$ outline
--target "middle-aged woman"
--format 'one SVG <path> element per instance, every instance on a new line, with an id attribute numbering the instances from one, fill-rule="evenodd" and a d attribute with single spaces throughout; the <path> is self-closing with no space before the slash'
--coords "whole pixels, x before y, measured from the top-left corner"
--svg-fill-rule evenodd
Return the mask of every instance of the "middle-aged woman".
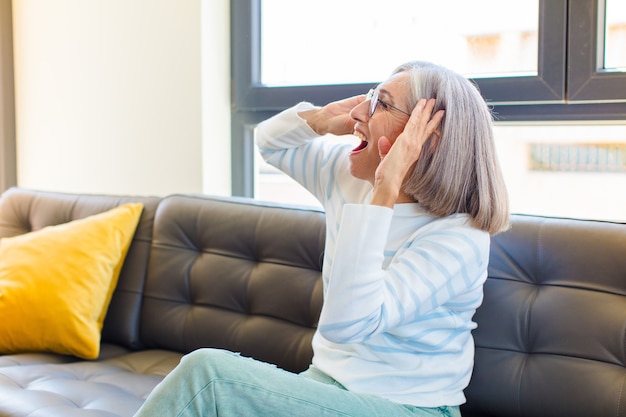
<path id="1" fill-rule="evenodd" d="M 323 270 L 324 302 L 313 342 L 314 356 L 309 370 L 297 375 L 237 354 L 215 349 L 200 349 L 186 356 L 178 367 L 157 386 L 137 415 L 146 416 L 311 416 L 460 416 L 459 405 L 466 401 L 463 392 L 469 382 L 474 362 L 473 315 L 482 301 L 488 261 L 490 236 L 508 228 L 508 199 L 494 148 L 491 113 L 476 87 L 463 77 L 438 65 L 412 61 L 397 68 L 389 78 L 368 93 L 318 107 L 303 102 L 258 125 L 257 142 L 265 159 L 297 180 L 317 197 L 326 210 L 327 232 Z M 352 149 L 332 136 L 354 134 L 361 142 Z"/>

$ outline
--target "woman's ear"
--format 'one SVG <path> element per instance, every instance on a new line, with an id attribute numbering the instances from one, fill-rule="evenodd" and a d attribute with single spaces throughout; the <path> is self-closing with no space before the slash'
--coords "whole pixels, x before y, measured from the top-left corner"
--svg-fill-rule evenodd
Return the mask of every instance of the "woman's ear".
<path id="1" fill-rule="evenodd" d="M 390 151 L 392 145 L 390 140 L 387 137 L 383 136 L 378 140 L 377 146 L 378 144 L 378 149 L 381 161 L 383 159 L 386 154 Z"/>

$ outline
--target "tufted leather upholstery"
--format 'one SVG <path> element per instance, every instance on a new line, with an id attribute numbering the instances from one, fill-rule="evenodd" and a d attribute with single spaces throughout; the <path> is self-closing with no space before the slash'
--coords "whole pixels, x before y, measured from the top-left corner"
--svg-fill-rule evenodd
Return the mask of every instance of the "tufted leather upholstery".
<path id="1" fill-rule="evenodd" d="M 311 358 L 311 340 L 321 308 L 321 267 L 324 238 L 324 217 L 321 211 L 259 203 L 237 198 L 222 199 L 200 196 L 132 197 L 77 195 L 16 189 L 5 192 L 0 200 L 0 237 L 11 236 L 98 213 L 128 201 L 142 201 L 145 206 L 139 226 L 125 262 L 103 329 L 103 344 L 100 359 L 90 362 L 48 353 L 30 353 L 0 356 L 0 416 L 132 416 L 153 388 L 178 362 L 183 354 L 200 347 L 218 347 L 240 352 L 294 371 L 306 370 Z"/>
<path id="2" fill-rule="evenodd" d="M 12 366 L 0 368 L 0 416 L 39 416 L 43 417 L 82 416 L 96 417 L 131 416 L 141 405 L 149 393 L 179 361 L 181 355 L 174 352 L 151 350 L 145 350 L 96 361 L 78 361 L 64 364 L 54 363 L 24 366 Z"/>
<path id="3" fill-rule="evenodd" d="M 564 416 L 575 417 L 626 416 L 626 224 L 523 216 L 514 216 L 511 230 L 492 239 L 488 281 L 485 285 L 485 298 L 475 317 L 478 327 L 474 333 L 477 348 L 474 374 L 466 393 L 469 402 L 463 409 L 464 417 L 481 416 L 526 416 L 543 417 Z"/>
<path id="4" fill-rule="evenodd" d="M 324 237 L 324 219 L 322 213 L 292 208 L 270 207 L 244 200 L 224 200 L 182 196 L 174 196 L 164 200 L 156 213 L 152 252 L 149 264 L 149 277 L 146 284 L 142 317 L 142 340 L 148 347 L 187 352 L 204 346 L 224 348 L 276 364 L 291 371 L 302 371 L 308 367 L 312 355 L 311 340 L 322 307 L 321 268 Z M 258 343 L 264 340 L 280 340 L 280 343 Z"/>
<path id="5" fill-rule="evenodd" d="M 311 358 L 310 342 L 321 307 L 321 264 L 324 234 L 323 212 L 313 209 L 286 207 L 235 198 L 211 198 L 203 196 L 133 197 L 76 195 L 13 189 L 0 198 L 0 237 L 10 236 L 97 213 L 127 201 L 141 201 L 147 204 L 107 315 L 100 359 L 87 362 L 71 357 L 37 352 L 0 356 L 0 416 L 87 416 L 100 417 L 131 416 L 154 386 L 177 364 L 183 354 L 199 347 L 222 347 L 277 364 L 292 371 L 304 370 Z M 626 416 L 624 392 L 626 375 L 626 224 L 523 216 L 513 216 L 512 229 L 493 238 L 484 302 L 475 315 L 476 366 L 466 394 L 468 401 L 462 408 L 464 417 L 573 417 Z"/>

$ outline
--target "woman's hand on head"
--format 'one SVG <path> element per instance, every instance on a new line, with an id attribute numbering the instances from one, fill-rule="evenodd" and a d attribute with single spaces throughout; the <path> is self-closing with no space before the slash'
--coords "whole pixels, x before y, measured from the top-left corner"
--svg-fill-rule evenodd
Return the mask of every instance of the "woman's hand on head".
<path id="1" fill-rule="evenodd" d="M 299 113 L 299 116 L 303 118 L 315 132 L 321 135 L 327 134 L 340 135 L 352 134 L 354 129 L 355 121 L 349 116 L 352 109 L 365 100 L 365 95 L 360 95 L 337 101 L 330 103 L 323 107 Z"/>
<path id="2" fill-rule="evenodd" d="M 423 146 L 429 139 L 440 136 L 440 125 L 444 115 L 444 109 L 433 113 L 436 99 L 420 99 L 416 105 L 402 133 L 398 136 L 393 144 L 389 139 L 383 136 L 378 141 L 378 149 L 381 161 L 376 171 L 375 175 L 373 204 L 393 207 L 400 194 L 405 177 L 418 160 Z"/>

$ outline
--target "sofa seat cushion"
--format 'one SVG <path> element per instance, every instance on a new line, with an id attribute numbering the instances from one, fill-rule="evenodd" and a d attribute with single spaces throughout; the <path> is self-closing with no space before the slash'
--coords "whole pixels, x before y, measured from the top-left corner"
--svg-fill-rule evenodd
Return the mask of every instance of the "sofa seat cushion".
<path id="1" fill-rule="evenodd" d="M 22 366 L 40 364 L 69 363 L 82 360 L 72 355 L 63 355 L 54 353 L 42 352 L 27 352 L 14 354 L 0 355 L 0 368 L 10 366 Z M 100 351 L 99 360 L 104 360 L 120 356 L 132 352 L 131 350 L 116 344 L 108 343 L 103 343 L 100 347 Z"/>
<path id="2" fill-rule="evenodd" d="M 77 415 L 98 417 L 131 416 L 135 413 L 155 386 L 179 363 L 182 354 L 160 350 L 147 350 L 123 354 L 109 359 L 93 361 L 79 361 L 67 363 L 35 363 L 26 361 L 20 365 L 6 366 L 0 367 L 0 415 L 20 415 L 56 417 Z"/>

